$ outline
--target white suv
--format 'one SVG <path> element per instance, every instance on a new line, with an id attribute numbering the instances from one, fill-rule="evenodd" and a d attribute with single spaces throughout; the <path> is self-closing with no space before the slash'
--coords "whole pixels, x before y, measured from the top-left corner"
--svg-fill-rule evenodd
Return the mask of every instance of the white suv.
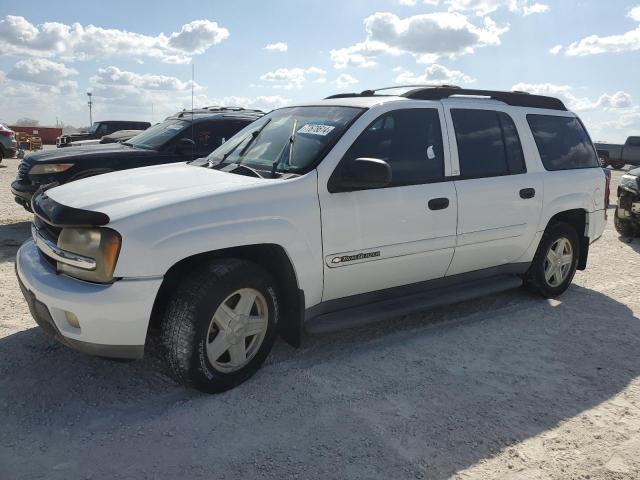
<path id="1" fill-rule="evenodd" d="M 77 350 L 108 357 L 140 358 L 149 331 L 159 331 L 169 364 L 178 379 L 207 392 L 223 391 L 249 378 L 267 357 L 277 335 L 297 347 L 303 331 L 329 331 L 520 286 L 551 298 L 566 291 L 577 269 L 585 269 L 590 244 L 601 236 L 605 226 L 605 178 L 591 141 L 580 120 L 557 99 L 518 93 L 438 88 L 416 88 L 402 95 L 383 95 L 370 91 L 277 110 L 245 128 L 205 159 L 108 174 L 54 188 L 34 197 L 33 237 L 17 253 L 17 273 L 34 318 L 46 330 Z"/>

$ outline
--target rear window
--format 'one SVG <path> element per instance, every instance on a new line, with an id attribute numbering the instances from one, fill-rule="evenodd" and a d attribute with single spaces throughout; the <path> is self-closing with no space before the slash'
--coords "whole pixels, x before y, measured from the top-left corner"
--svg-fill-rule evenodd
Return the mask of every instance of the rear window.
<path id="1" fill-rule="evenodd" d="M 536 142 L 545 169 L 550 171 L 597 167 L 599 166 L 596 152 L 588 135 L 580 120 L 574 117 L 569 117 L 529 114 L 527 119 Z"/>

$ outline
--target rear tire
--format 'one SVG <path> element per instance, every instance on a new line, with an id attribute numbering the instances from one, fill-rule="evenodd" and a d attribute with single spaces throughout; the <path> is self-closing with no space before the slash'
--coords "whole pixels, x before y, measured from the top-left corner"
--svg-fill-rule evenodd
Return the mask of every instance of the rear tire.
<path id="1" fill-rule="evenodd" d="M 636 230 L 632 222 L 628 220 L 620 219 L 618 215 L 618 207 L 616 207 L 614 218 L 614 226 L 616 230 L 621 236 L 626 237 L 634 237 Z"/>
<path id="2" fill-rule="evenodd" d="M 536 253 L 529 269 L 525 275 L 524 282 L 525 288 L 546 298 L 557 298 L 569 288 L 575 274 L 580 254 L 580 246 L 578 236 L 574 228 L 565 222 L 557 222 L 548 226 L 543 235 Z"/>
<path id="3" fill-rule="evenodd" d="M 226 391 L 247 380 L 258 370 L 270 352 L 277 334 L 279 307 L 276 284 L 271 275 L 260 267 L 248 261 L 237 259 L 219 259 L 191 271 L 181 282 L 169 301 L 161 325 L 161 339 L 169 366 L 176 379 L 182 383 L 208 393 L 216 393 Z"/>

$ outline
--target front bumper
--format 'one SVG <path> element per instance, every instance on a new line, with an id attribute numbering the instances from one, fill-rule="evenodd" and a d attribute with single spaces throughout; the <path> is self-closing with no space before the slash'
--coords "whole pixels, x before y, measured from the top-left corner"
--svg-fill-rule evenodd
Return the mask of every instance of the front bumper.
<path id="1" fill-rule="evenodd" d="M 93 284 L 57 274 L 52 266 L 43 258 L 33 241 L 29 240 L 19 248 L 16 258 L 16 272 L 20 285 L 33 317 L 46 332 L 72 348 L 89 354 L 115 358 L 142 358 L 149 320 L 157 292 L 162 282 L 162 278 L 123 279 L 112 284 Z M 66 318 L 70 312 L 78 319 L 80 328 L 73 327 Z"/>
<path id="2" fill-rule="evenodd" d="M 11 190 L 14 196 L 16 203 L 21 204 L 25 209 L 31 210 L 31 200 L 34 194 L 39 187 L 31 184 L 26 184 L 16 180 L 11 185 Z"/>

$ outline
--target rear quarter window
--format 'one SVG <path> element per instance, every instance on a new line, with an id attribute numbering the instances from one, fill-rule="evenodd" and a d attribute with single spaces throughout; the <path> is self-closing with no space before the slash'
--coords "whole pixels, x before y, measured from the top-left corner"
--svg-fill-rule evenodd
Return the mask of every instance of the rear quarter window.
<path id="1" fill-rule="evenodd" d="M 529 114 L 527 119 L 533 135 L 543 164 L 546 170 L 553 171 L 598 167 L 599 165 L 596 153 L 592 143 L 584 127 L 578 118 L 548 115 Z"/>

